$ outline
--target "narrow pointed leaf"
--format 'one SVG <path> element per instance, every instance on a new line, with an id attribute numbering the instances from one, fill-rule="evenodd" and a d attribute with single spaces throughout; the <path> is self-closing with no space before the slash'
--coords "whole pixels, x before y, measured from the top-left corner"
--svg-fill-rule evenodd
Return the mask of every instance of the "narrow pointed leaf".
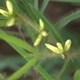
<path id="1" fill-rule="evenodd" d="M 34 53 L 37 51 L 26 42 L 22 41 L 22 40 L 12 36 L 4 34 L 0 34 L 0 38 L 6 41 L 13 43 L 18 46 L 24 49 Z"/>
<path id="2" fill-rule="evenodd" d="M 52 1 L 61 2 L 65 2 L 74 3 L 78 3 L 79 5 L 80 1 L 80 0 L 49 0 Z"/>
<path id="3" fill-rule="evenodd" d="M 80 11 L 77 11 L 65 17 L 55 24 L 54 27 L 58 30 L 62 29 L 64 27 L 70 22 L 73 20 L 80 18 Z"/>
<path id="4" fill-rule="evenodd" d="M 41 6 L 40 11 L 43 13 L 47 6 L 49 2 L 49 0 L 43 0 L 43 2 Z"/>
<path id="5" fill-rule="evenodd" d="M 16 72 L 11 76 L 8 78 L 6 79 L 9 80 L 17 80 L 19 78 L 25 73 L 33 66 L 35 65 L 35 64 L 38 60 L 38 58 L 34 58 L 32 59 L 22 67 Z"/>

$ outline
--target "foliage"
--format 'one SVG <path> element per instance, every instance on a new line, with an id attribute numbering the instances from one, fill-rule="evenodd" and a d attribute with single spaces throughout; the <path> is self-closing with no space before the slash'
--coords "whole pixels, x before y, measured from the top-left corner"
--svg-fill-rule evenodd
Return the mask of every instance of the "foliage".
<path id="1" fill-rule="evenodd" d="M 41 7 L 39 8 L 38 1 L 39 0 L 7 0 L 5 1 L 3 0 L 2 4 L 6 4 L 4 5 L 4 9 L 2 8 L 0 8 L 0 28 L 1 26 L 0 33 L 0 39 L 4 40 L 6 42 L 16 51 L 22 56 L 20 59 L 19 55 L 17 58 L 11 57 L 9 57 L 9 64 L 7 64 L 8 62 L 8 58 L 5 58 L 4 61 L 1 61 L 0 64 L 0 69 L 4 69 L 4 68 L 8 66 L 8 67 L 13 68 L 13 65 L 15 70 L 20 67 L 15 65 L 17 64 L 16 63 L 24 63 L 26 64 L 10 76 L 6 77 L 8 78 L 4 77 L 1 73 L 0 77 L 4 80 L 6 79 L 9 80 L 16 80 L 20 78 L 23 74 L 27 72 L 33 67 L 33 73 L 36 72 L 37 72 L 34 76 L 34 79 L 36 80 L 36 79 L 35 75 L 38 76 L 37 80 L 60 80 L 64 79 L 64 76 L 69 73 L 70 66 L 72 65 L 72 66 L 75 70 L 76 71 L 80 66 L 78 61 L 76 58 L 77 55 L 79 55 L 79 45 L 75 44 L 76 42 L 79 43 L 79 37 L 77 34 L 75 37 L 72 32 L 70 35 L 68 31 L 63 31 L 65 26 L 70 22 L 76 19 L 80 18 L 80 12 L 79 10 L 75 12 L 68 15 L 54 24 L 51 24 L 48 20 L 44 15 L 43 13 L 49 2 L 49 0 L 43 0 Z M 17 27 L 19 31 L 19 35 L 20 35 L 22 39 L 20 39 L 17 35 L 15 36 L 6 32 L 5 30 L 2 30 L 2 27 L 12 27 L 15 26 Z M 50 1 L 67 2 L 76 3 L 80 3 L 80 1 L 78 0 L 52 0 Z M 79 80 L 79 76 L 80 72 L 79 70 L 75 73 L 74 78 L 74 80 L 78 80 Z M 50 45 L 49 43 L 50 36 L 52 39 L 54 44 L 55 43 L 57 46 L 57 47 Z M 61 67 L 60 73 L 58 69 L 54 66 L 57 65 Z M 15 64 L 14 61 L 12 65 L 11 63 L 13 62 L 10 62 L 16 59 L 18 59 L 18 62 L 15 61 Z M 30 44 L 27 40 L 26 42 L 26 37 L 27 39 L 29 36 Z M 68 78 L 65 78 L 65 80 L 71 77 L 68 76 Z M 57 59 L 57 61 L 55 57 L 59 58 Z M 49 57 L 50 59 L 52 61 L 49 61 Z M 71 63 L 69 67 L 69 62 Z M 73 59 L 74 57 L 75 55 L 75 59 Z M 23 61 L 21 61 L 22 59 L 23 57 Z M 5 66 L 3 68 L 1 66 Z M 47 50 L 50 49 L 51 51 Z M 71 62 L 74 61 L 75 63 Z M 65 33 L 64 34 L 64 35 L 61 34 Z M 76 64 L 77 66 L 77 67 L 75 66 Z M 72 41 L 72 46 L 71 44 Z M 78 48 L 75 47 L 77 46 Z M 40 9 L 40 11 L 38 10 Z M 22 31 L 23 29 L 23 33 Z M 61 31 L 62 29 L 62 33 Z M 0 59 L 2 60 L 4 59 Z M 6 63 L 5 61 L 6 59 Z M 62 76 L 63 74 L 63 78 Z M 78 75 L 78 79 L 77 78 Z M 14 33 L 15 35 L 15 32 Z M 78 62 L 75 62 L 76 61 Z M 5 64 L 2 64 L 3 63 Z"/>

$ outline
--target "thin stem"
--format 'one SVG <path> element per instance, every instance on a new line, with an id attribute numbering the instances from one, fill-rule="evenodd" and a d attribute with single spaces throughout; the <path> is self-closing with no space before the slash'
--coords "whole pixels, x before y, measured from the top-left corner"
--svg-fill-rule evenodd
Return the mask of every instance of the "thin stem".
<path id="1" fill-rule="evenodd" d="M 23 15 L 17 14 L 18 17 L 23 21 L 29 25 L 31 26 L 29 27 L 32 27 L 36 32 L 40 33 L 40 30 L 38 29 L 39 25 L 38 25 L 34 22 L 33 22 L 27 17 Z"/>
<path id="2" fill-rule="evenodd" d="M 34 6 L 38 11 L 38 0 L 34 0 Z"/>
<path id="3" fill-rule="evenodd" d="M 34 79 L 35 80 L 39 80 L 39 78 L 38 73 L 34 70 L 33 66 L 32 69 L 31 69 L 33 73 Z"/>
<path id="4" fill-rule="evenodd" d="M 58 74 L 55 80 L 60 80 L 60 79 L 66 68 L 68 64 L 69 60 L 69 57 L 65 62 L 61 70 Z"/>
<path id="5" fill-rule="evenodd" d="M 26 43 L 26 40 L 23 33 L 22 32 L 20 24 L 18 24 L 17 27 L 21 36 L 21 37 Z M 39 77 L 35 70 L 33 69 L 35 68 L 32 68 L 32 72 L 35 80 L 38 80 L 39 78 Z"/>
<path id="6" fill-rule="evenodd" d="M 54 80 L 43 68 L 39 65 L 38 65 L 34 68 L 47 80 Z M 38 78 L 38 80 L 39 80 L 39 79 Z"/>
<path id="7" fill-rule="evenodd" d="M 21 37 L 25 42 L 26 40 L 23 33 L 22 33 L 20 24 L 18 24 L 17 27 L 21 36 Z"/>

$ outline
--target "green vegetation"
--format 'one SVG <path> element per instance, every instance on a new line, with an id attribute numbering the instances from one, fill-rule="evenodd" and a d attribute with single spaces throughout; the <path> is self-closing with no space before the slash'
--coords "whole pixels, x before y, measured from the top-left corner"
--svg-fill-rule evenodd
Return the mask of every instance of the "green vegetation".
<path id="1" fill-rule="evenodd" d="M 2 57 L 1 60 L 3 60 L 4 66 L 0 64 L 0 68 L 1 70 L 3 66 L 5 68 L 7 65 L 12 68 L 17 70 L 11 75 L 6 77 L 2 74 L 0 74 L 0 80 L 17 80 L 26 73 L 27 73 L 31 70 L 29 69 L 33 69 L 32 73 L 33 73 L 34 80 L 73 80 L 74 77 L 74 80 L 80 80 L 80 76 L 79 78 L 80 72 L 79 54 L 80 50 L 79 42 L 80 44 L 80 39 L 79 35 L 75 34 L 75 32 L 73 36 L 73 33 L 66 30 L 65 33 L 63 28 L 70 22 L 76 19 L 80 18 L 80 10 L 79 10 L 68 15 L 63 18 L 56 23 L 51 24 L 48 20 L 43 14 L 50 0 L 44 0 L 43 0 L 42 4 L 39 9 L 39 7 L 38 0 L 3 0 L 1 3 L 1 7 L 3 3 L 3 7 L 5 8 L 0 7 L 0 28 L 1 26 L 0 33 L 0 39 L 3 40 L 11 46 L 15 51 L 19 53 L 21 57 L 17 56 L 11 57 L 11 56 L 4 59 L 4 61 Z M 14 31 L 12 36 L 11 32 L 12 33 L 11 31 L 7 32 L 1 28 L 3 27 L 7 28 L 8 27 L 12 27 L 15 26 L 18 28 L 19 32 L 17 36 L 17 34 Z M 79 4 L 80 2 L 80 0 L 51 0 L 52 1 L 74 3 Z M 72 71 L 74 68 L 74 72 L 73 76 L 69 76 L 68 74 L 72 68 Z M 16 68 L 19 67 L 15 65 L 18 63 L 24 64 L 25 65 L 20 68 Z M 57 65 L 61 68 L 59 69 L 54 67 Z M 25 39 L 29 38 L 30 42 L 29 42 Z M 50 37 L 52 40 L 52 42 L 49 41 Z M 19 38 L 19 36 L 18 35 L 21 35 L 20 36 L 22 38 Z M 10 61 L 14 61 L 14 62 L 13 63 Z M 49 43 L 53 43 L 53 45 L 51 44 Z M 76 43 L 77 41 L 77 45 Z M 55 45 L 56 43 L 56 47 Z M 15 61 L 13 60 L 17 60 Z M 35 72 L 35 76 L 34 74 Z"/>

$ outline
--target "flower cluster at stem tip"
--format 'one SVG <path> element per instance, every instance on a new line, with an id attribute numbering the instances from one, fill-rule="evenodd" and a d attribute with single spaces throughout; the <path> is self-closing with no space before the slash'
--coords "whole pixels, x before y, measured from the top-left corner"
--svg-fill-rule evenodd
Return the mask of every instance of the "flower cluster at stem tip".
<path id="1" fill-rule="evenodd" d="M 65 55 L 63 54 L 70 49 L 71 45 L 71 40 L 69 38 L 65 43 L 65 45 L 63 47 L 62 44 L 58 42 L 56 43 L 57 47 L 54 46 L 50 44 L 45 44 L 46 47 L 57 54 Z"/>
<path id="2" fill-rule="evenodd" d="M 66 55 L 65 52 L 69 51 L 70 48 L 71 47 L 71 40 L 69 39 L 66 41 L 64 46 L 59 42 L 56 43 L 56 46 L 54 46 L 50 44 L 45 44 L 46 47 L 55 53 L 57 54 L 60 54 L 62 57 L 65 57 Z M 40 30 L 40 32 L 36 40 L 35 39 L 34 46 L 38 46 L 39 45 L 43 37 L 46 37 L 49 34 L 44 30 L 44 24 L 43 21 L 41 19 L 39 19 L 39 26 L 40 27 L 39 30 Z M 56 47 L 57 46 L 57 47 Z"/>
<path id="3" fill-rule="evenodd" d="M 7 10 L 1 9 L 0 10 L 0 14 L 1 14 L 5 17 L 4 21 L 4 23 L 6 19 L 5 27 L 6 26 L 10 27 L 10 26 L 14 25 L 16 18 L 13 12 L 13 6 L 11 2 L 9 1 L 11 0 L 6 0 L 6 4 Z"/>

